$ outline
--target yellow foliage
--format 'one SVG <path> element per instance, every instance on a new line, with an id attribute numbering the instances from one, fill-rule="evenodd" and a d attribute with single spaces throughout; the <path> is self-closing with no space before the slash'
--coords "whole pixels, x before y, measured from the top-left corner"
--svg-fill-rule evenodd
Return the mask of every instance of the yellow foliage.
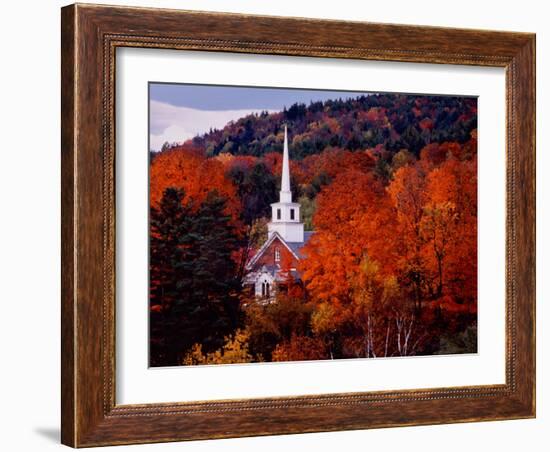
<path id="1" fill-rule="evenodd" d="M 250 337 L 249 333 L 243 330 L 237 330 L 233 337 L 229 336 L 225 337 L 225 343 L 222 348 L 211 353 L 204 354 L 202 350 L 201 344 L 194 344 L 190 352 L 183 358 L 182 365 L 193 365 L 224 364 L 245 363 L 252 362 L 253 358 L 249 351 L 248 341 Z"/>
<path id="2" fill-rule="evenodd" d="M 336 331 L 338 326 L 337 321 L 336 311 L 332 303 L 325 302 L 318 305 L 315 311 L 313 312 L 311 322 L 312 329 L 314 333 L 321 336 Z"/>

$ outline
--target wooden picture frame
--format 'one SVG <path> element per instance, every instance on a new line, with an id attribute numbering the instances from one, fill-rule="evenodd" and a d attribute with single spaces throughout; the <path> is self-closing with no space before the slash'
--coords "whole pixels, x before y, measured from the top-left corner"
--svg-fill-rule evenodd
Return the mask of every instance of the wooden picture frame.
<path id="1" fill-rule="evenodd" d="M 76 447 L 264 435 L 525 418 L 535 417 L 535 34 L 226 14 L 76 4 L 62 8 L 62 412 L 62 443 Z M 115 402 L 115 128 L 115 50 L 119 47 L 136 47 L 338 58 L 501 67 L 506 69 L 506 384 L 497 385 L 253 399 L 118 406 Z"/>

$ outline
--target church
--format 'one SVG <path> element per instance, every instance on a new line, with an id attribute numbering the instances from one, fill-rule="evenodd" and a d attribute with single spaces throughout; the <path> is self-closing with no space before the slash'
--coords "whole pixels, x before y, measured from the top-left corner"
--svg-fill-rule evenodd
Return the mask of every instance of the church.
<path id="1" fill-rule="evenodd" d="M 247 274 L 244 279 L 244 286 L 251 286 L 256 296 L 268 300 L 273 300 L 277 287 L 285 284 L 290 276 L 295 280 L 299 280 L 300 276 L 297 270 L 297 262 L 303 257 L 301 250 L 313 233 L 312 231 L 304 231 L 304 225 L 300 220 L 300 204 L 292 202 L 292 195 L 290 187 L 290 173 L 287 128 L 285 124 L 283 159 L 279 202 L 271 204 L 272 212 L 271 220 L 268 224 L 268 236 L 266 241 L 246 265 Z"/>

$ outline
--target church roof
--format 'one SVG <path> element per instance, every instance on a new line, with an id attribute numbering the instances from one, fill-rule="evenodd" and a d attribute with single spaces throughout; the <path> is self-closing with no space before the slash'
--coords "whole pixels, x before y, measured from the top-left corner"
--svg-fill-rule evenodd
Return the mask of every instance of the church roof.
<path id="1" fill-rule="evenodd" d="M 286 244 L 299 259 L 300 257 L 300 259 L 304 257 L 301 251 L 302 249 L 306 244 L 309 240 L 312 235 L 313 235 L 314 231 L 304 231 L 304 241 L 302 242 L 285 242 Z"/>

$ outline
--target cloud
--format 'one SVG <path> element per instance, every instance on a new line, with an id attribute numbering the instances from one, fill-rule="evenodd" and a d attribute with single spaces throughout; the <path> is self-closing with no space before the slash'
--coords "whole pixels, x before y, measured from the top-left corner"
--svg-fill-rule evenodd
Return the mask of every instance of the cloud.
<path id="1" fill-rule="evenodd" d="M 247 109 L 239 110 L 230 110 L 210 111 L 200 110 L 184 107 L 173 106 L 167 103 L 152 100 L 150 103 L 150 148 L 153 150 L 160 150 L 165 142 L 174 143 L 181 143 L 197 135 L 207 132 L 212 128 L 223 128 L 229 121 L 236 120 L 251 113 L 259 113 L 263 110 L 251 110 Z"/>

